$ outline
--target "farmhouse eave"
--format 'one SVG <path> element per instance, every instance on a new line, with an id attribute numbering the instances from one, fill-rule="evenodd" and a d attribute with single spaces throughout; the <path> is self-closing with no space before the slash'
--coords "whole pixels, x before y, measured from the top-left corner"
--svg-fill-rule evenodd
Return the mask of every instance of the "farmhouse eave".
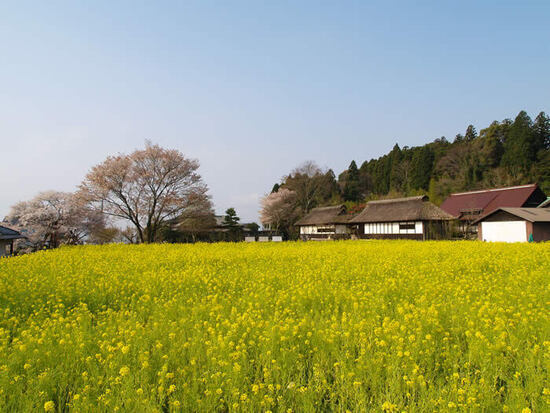
<path id="1" fill-rule="evenodd" d="M 24 238 L 26 237 L 19 232 L 10 228 L 0 225 L 0 240 L 12 240 Z"/>
<path id="2" fill-rule="evenodd" d="M 550 210 L 543 208 L 515 208 L 503 207 L 492 211 L 475 221 L 474 220 L 474 224 L 477 224 L 483 221 L 497 213 L 502 211 L 515 216 L 523 220 L 528 221 L 533 223 L 540 222 L 550 222 Z"/>

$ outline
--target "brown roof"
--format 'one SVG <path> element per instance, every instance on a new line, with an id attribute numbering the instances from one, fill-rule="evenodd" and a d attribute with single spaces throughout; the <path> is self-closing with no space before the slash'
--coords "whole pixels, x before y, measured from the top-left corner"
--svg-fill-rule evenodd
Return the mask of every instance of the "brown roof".
<path id="1" fill-rule="evenodd" d="M 487 214 L 476 221 L 474 223 L 480 222 L 499 211 L 503 211 L 518 217 L 524 220 L 531 222 L 550 222 L 550 210 L 545 208 L 512 208 L 502 207 L 504 208 L 499 208 Z"/>
<path id="2" fill-rule="evenodd" d="M 347 223 L 351 217 L 351 216 L 346 213 L 346 207 L 343 205 L 338 205 L 336 206 L 320 207 L 312 209 L 306 216 L 297 221 L 295 225 L 299 226 L 314 225 L 321 225 L 341 223 Z"/>
<path id="3" fill-rule="evenodd" d="M 429 201 L 427 196 L 416 196 L 414 197 L 402 198 L 374 201 L 368 202 L 364 210 L 349 222 L 353 223 L 382 222 L 413 221 L 442 220 L 450 220 L 454 218 Z"/>
<path id="4" fill-rule="evenodd" d="M 502 188 L 475 191 L 451 194 L 441 205 L 441 209 L 456 217 L 462 217 L 474 214 L 485 214 L 501 207 L 534 207 L 547 198 L 536 184 L 526 185 Z"/>

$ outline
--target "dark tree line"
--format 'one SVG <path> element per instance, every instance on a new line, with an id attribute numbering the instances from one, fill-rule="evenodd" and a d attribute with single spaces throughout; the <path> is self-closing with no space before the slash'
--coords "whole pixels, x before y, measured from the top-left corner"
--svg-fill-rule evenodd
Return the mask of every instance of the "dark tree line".
<path id="1" fill-rule="evenodd" d="M 452 142 L 442 137 L 422 146 L 401 148 L 396 143 L 390 152 L 378 158 L 365 161 L 359 166 L 352 160 L 348 168 L 336 177 L 332 170 L 324 171 L 310 161 L 293 171 L 274 186 L 272 193 L 284 187 L 296 193 L 298 215 L 303 215 L 316 206 L 346 202 L 352 207 L 369 199 L 387 196 L 405 196 L 427 193 L 433 202 L 440 204 L 448 194 L 454 192 L 537 182 L 545 192 L 550 193 L 550 118 L 543 112 L 539 113 L 533 121 L 525 111 L 521 111 L 515 118 L 495 121 L 478 133 L 474 125 L 469 125 L 463 135 L 458 133 Z"/>

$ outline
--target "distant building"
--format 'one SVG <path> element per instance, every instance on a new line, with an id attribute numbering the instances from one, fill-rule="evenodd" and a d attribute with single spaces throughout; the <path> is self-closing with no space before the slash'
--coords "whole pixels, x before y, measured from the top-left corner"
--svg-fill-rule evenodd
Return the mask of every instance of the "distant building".
<path id="1" fill-rule="evenodd" d="M 304 217 L 297 221 L 295 225 L 299 227 L 300 234 L 300 238 L 305 240 L 343 239 L 351 236 L 351 229 L 348 225 L 349 221 L 352 216 L 348 214 L 344 205 L 333 206 L 314 208 Z"/>
<path id="2" fill-rule="evenodd" d="M 10 228 L 0 225 L 0 257 L 4 256 L 13 255 L 13 244 L 16 239 L 25 238 L 19 232 Z"/>
<path id="3" fill-rule="evenodd" d="M 511 242 L 546 241 L 550 240 L 550 208 L 511 208 L 503 207 L 492 211 L 474 222 L 478 227 L 478 237 L 480 240 L 497 242 Z"/>
<path id="4" fill-rule="evenodd" d="M 253 222 L 247 223 L 239 223 L 234 230 L 241 232 L 245 236 L 256 236 L 259 232 L 259 225 Z M 232 232 L 230 231 L 233 230 L 224 224 L 225 220 L 225 216 L 221 215 L 214 215 L 215 224 L 210 230 L 211 232 L 224 233 Z"/>
<path id="5" fill-rule="evenodd" d="M 369 201 L 363 211 L 349 221 L 357 226 L 357 234 L 359 238 L 374 239 L 412 239 L 416 240 L 445 239 L 450 238 L 450 223 L 453 217 L 429 201 L 427 196 L 416 196 L 414 197 Z"/>
<path id="6" fill-rule="evenodd" d="M 441 205 L 441 209 L 459 220 L 459 228 L 466 235 L 470 234 L 474 238 L 477 231 L 477 226 L 472 224 L 477 219 L 501 207 L 532 208 L 537 207 L 542 203 L 547 200 L 547 197 L 541 189 L 535 184 L 526 185 L 458 193 L 451 194 Z"/>

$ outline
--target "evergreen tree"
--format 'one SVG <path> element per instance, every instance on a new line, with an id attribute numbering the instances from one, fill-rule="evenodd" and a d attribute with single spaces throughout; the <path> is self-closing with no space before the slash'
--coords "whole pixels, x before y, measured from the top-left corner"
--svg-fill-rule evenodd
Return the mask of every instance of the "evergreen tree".
<path id="1" fill-rule="evenodd" d="M 340 194 L 339 186 L 334 173 L 332 169 L 330 169 L 323 175 L 322 189 L 321 193 L 322 201 L 327 201 L 331 199 L 337 199 Z"/>
<path id="2" fill-rule="evenodd" d="M 511 174 L 515 175 L 526 172 L 530 168 L 531 164 L 536 158 L 536 147 L 534 144 L 534 136 L 531 119 L 525 111 L 521 111 L 517 116 L 510 128 L 504 143 L 504 152 L 502 161 L 504 165 Z"/>
<path id="3" fill-rule="evenodd" d="M 469 125 L 465 133 L 464 138 L 465 141 L 472 141 L 477 138 L 477 132 L 474 126 L 473 125 Z"/>
<path id="4" fill-rule="evenodd" d="M 454 143 L 459 143 L 463 141 L 464 140 L 464 136 L 461 134 L 457 134 L 455 137 L 453 144 Z"/>
<path id="5" fill-rule="evenodd" d="M 376 193 L 381 194 L 387 194 L 390 189 L 391 167 L 391 158 L 388 154 L 379 159 L 375 166 L 375 170 L 374 185 Z"/>
<path id="6" fill-rule="evenodd" d="M 271 191 L 271 193 L 275 193 L 278 192 L 279 188 L 280 190 L 280 185 L 277 183 L 275 183 Z"/>
<path id="7" fill-rule="evenodd" d="M 489 168 L 493 168 L 499 166 L 504 150 L 503 143 L 505 140 L 510 126 L 510 122 L 502 122 L 494 121 L 491 125 L 480 132 L 480 146 L 479 150 L 485 165 Z"/>
<path id="8" fill-rule="evenodd" d="M 398 144 L 396 143 L 393 148 L 389 155 L 390 159 L 390 176 L 389 189 L 394 191 L 401 192 L 406 184 L 403 179 L 403 175 L 402 160 L 403 157 L 402 152 Z"/>
<path id="9" fill-rule="evenodd" d="M 372 193 L 374 189 L 374 185 L 372 176 L 369 169 L 370 162 L 364 161 L 359 169 L 360 192 L 365 195 Z"/>
<path id="10" fill-rule="evenodd" d="M 240 219 L 237 215 L 235 209 L 231 207 L 226 210 L 223 222 L 223 226 L 227 228 L 229 233 L 229 240 L 236 241 L 240 238 L 240 234 L 242 230 L 239 224 Z"/>
<path id="11" fill-rule="evenodd" d="M 434 154 L 428 146 L 424 146 L 416 149 L 412 159 L 412 170 L 411 183 L 413 188 L 418 189 L 428 190 L 430 180 L 434 164 Z"/>
<path id="12" fill-rule="evenodd" d="M 226 210 L 225 213 L 223 224 L 225 227 L 232 228 L 238 228 L 240 219 L 237 215 L 235 209 L 231 207 Z"/>
<path id="13" fill-rule="evenodd" d="M 538 162 L 537 167 L 535 173 L 535 178 L 537 182 L 545 193 L 550 194 L 550 151 L 546 150 L 541 151 L 540 161 Z"/>
<path id="14" fill-rule="evenodd" d="M 533 127 L 534 139 L 537 151 L 543 149 L 550 150 L 550 119 L 544 112 L 540 112 L 536 118 Z"/>
<path id="15" fill-rule="evenodd" d="M 351 201 L 355 202 L 360 199 L 359 182 L 359 171 L 357 167 L 356 163 L 353 159 L 348 169 L 344 187 L 343 192 L 343 197 L 345 201 Z"/>

